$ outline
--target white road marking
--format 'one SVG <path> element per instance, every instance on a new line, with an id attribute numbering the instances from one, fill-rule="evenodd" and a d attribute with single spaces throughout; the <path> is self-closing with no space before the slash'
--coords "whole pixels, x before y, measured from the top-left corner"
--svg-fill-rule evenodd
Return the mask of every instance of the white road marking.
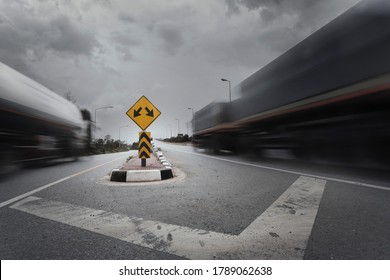
<path id="1" fill-rule="evenodd" d="M 254 167 L 270 170 L 293 174 L 298 175 L 312 177 L 329 181 L 333 181 L 343 183 L 354 185 L 388 191 L 390 191 L 390 186 L 383 186 L 356 181 L 340 179 L 332 177 L 322 176 L 320 175 L 301 172 L 294 171 L 286 169 L 272 167 L 264 165 L 255 164 L 227 159 L 193 152 L 183 151 L 170 148 L 167 148 L 167 150 L 175 151 L 176 152 L 190 154 L 203 157 L 232 163 L 237 164 Z"/>
<path id="2" fill-rule="evenodd" d="M 257 218 L 242 232 L 238 235 L 232 235 L 196 229 L 154 221 L 149 221 L 142 219 L 66 203 L 58 202 L 31 196 L 9 207 L 44 218 L 80 228 L 134 244 L 183 257 L 193 259 L 302 259 L 311 232 L 326 183 L 324 180 L 301 176 L 263 213 Z"/>
<path id="3" fill-rule="evenodd" d="M 73 174 L 69 176 L 67 176 L 63 178 L 45 185 L 37 188 L 33 190 L 13 198 L 8 200 L 1 203 L 0 204 L 0 208 L 4 207 L 8 205 L 24 198 L 32 195 L 33 194 L 48 188 L 64 181 L 82 174 L 93 170 L 103 166 L 110 163 L 123 159 L 123 157 L 110 161 L 93 167 L 92 167 Z"/>

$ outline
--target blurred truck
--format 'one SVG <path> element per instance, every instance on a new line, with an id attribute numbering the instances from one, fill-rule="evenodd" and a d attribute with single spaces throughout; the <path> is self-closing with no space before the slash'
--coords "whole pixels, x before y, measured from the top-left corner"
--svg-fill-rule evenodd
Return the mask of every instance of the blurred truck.
<path id="1" fill-rule="evenodd" d="M 302 41 L 282 55 L 243 81 L 234 88 L 240 97 L 229 103 L 211 103 L 194 114 L 194 143 L 198 146 L 217 152 L 221 150 L 239 151 L 240 150 L 260 153 L 266 149 L 290 149 L 296 156 L 309 157 L 314 154 L 323 157 L 334 156 L 345 159 L 353 160 L 357 157 L 368 157 L 388 161 L 390 154 L 390 30 L 390 2 L 383 0 L 372 0 L 359 3 Z"/>
<path id="2" fill-rule="evenodd" d="M 40 84 L 0 62 L 0 162 L 2 170 L 14 164 L 37 161 L 42 161 L 62 157 L 72 157 L 77 158 L 89 146 L 91 125 L 89 112 L 85 110 L 81 111 L 72 103 Z"/>

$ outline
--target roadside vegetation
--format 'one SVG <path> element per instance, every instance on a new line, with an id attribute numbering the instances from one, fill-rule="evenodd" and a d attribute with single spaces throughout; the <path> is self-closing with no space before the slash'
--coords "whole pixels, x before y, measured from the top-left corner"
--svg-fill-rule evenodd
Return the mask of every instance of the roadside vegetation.
<path id="1" fill-rule="evenodd" d="M 106 139 L 98 138 L 100 139 L 93 140 L 90 146 L 90 148 L 88 154 L 92 155 L 97 154 L 102 154 L 111 153 L 122 152 L 130 150 L 137 150 L 138 148 L 138 143 L 136 142 L 130 145 L 122 141 L 110 139 Z"/>
<path id="2" fill-rule="evenodd" d="M 91 142 L 89 150 L 87 154 L 91 155 L 100 154 L 112 153 L 121 152 L 132 150 L 138 150 L 138 142 L 134 142 L 130 145 L 123 141 L 111 139 L 108 134 L 105 138 L 101 138 L 93 140 Z M 178 143 L 191 142 L 193 137 L 189 137 L 186 133 L 186 135 L 181 135 L 174 137 L 162 139 L 159 139 L 166 142 L 174 142 Z"/>
<path id="3" fill-rule="evenodd" d="M 192 141 L 192 137 L 188 137 L 190 136 L 188 134 L 182 135 L 179 134 L 178 136 L 169 138 L 161 139 L 162 141 L 171 142 L 175 142 L 179 143 L 184 142 L 190 142 Z"/>

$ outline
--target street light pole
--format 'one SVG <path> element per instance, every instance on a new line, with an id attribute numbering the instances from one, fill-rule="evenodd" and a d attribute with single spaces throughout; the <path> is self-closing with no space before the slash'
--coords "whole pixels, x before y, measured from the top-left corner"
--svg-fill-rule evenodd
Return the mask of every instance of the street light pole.
<path id="1" fill-rule="evenodd" d="M 229 84 L 229 102 L 231 105 L 231 81 L 223 78 L 221 80 L 225 82 L 227 81 Z"/>
<path id="2" fill-rule="evenodd" d="M 192 110 L 192 120 L 194 116 L 194 109 L 189 107 L 188 110 Z"/>
<path id="3" fill-rule="evenodd" d="M 95 125 L 97 123 L 96 120 L 96 114 L 97 110 L 111 108 L 115 108 L 112 106 L 106 106 L 104 107 L 96 108 L 95 111 Z"/>
<path id="4" fill-rule="evenodd" d="M 96 135 L 97 121 L 96 116 L 97 110 L 111 108 L 115 108 L 112 106 L 106 106 L 104 107 L 96 108 L 95 111 L 95 117 L 94 121 L 95 125 L 95 138 L 96 140 Z"/>
<path id="5" fill-rule="evenodd" d="M 188 110 L 192 110 L 192 118 L 191 123 L 192 133 L 193 135 L 194 121 L 194 109 L 190 107 L 189 106 Z"/>
<path id="6" fill-rule="evenodd" d="M 178 136 L 180 132 L 179 122 L 179 119 L 175 119 L 178 121 Z"/>
<path id="7" fill-rule="evenodd" d="M 125 126 L 120 126 L 119 129 L 119 143 L 121 146 L 121 128 L 128 127 L 130 126 L 128 125 L 123 125 Z"/>

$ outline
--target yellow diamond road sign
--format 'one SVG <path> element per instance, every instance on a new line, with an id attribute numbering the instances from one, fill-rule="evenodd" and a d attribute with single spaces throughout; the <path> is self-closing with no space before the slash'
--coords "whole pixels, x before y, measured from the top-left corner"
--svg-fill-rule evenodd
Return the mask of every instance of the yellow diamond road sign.
<path id="1" fill-rule="evenodd" d="M 143 130 L 144 130 L 162 113 L 144 96 L 143 96 L 125 113 Z"/>

